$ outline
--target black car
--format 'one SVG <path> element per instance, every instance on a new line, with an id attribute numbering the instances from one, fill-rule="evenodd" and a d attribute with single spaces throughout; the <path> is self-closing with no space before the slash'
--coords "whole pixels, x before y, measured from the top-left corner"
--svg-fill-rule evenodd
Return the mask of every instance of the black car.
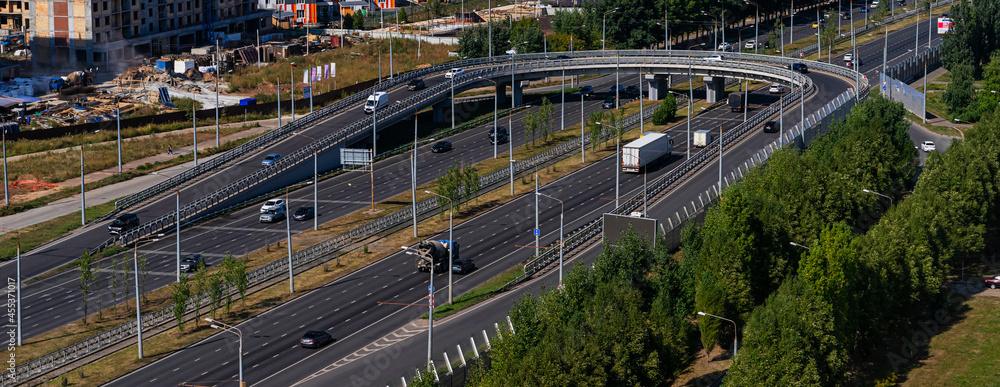
<path id="1" fill-rule="evenodd" d="M 414 79 L 409 82 L 407 86 L 408 90 L 413 91 L 423 89 L 425 88 L 425 84 L 423 80 L 421 79 Z"/>
<path id="2" fill-rule="evenodd" d="M 108 227 L 109 233 L 119 235 L 135 227 L 139 226 L 139 220 L 137 214 L 127 213 L 121 215 L 114 220 Z"/>
<path id="3" fill-rule="evenodd" d="M 803 73 L 803 74 L 808 73 L 808 68 L 806 64 L 804 63 L 794 63 L 790 65 L 791 69 L 798 72 Z"/>
<path id="4" fill-rule="evenodd" d="M 625 94 L 631 95 L 635 95 L 639 94 L 639 90 L 638 86 L 632 85 L 625 88 Z"/>
<path id="5" fill-rule="evenodd" d="M 331 335 L 324 331 L 318 330 L 313 330 L 307 332 L 300 340 L 301 346 L 305 348 L 318 348 L 326 344 L 333 342 L 333 339 Z"/>
<path id="6" fill-rule="evenodd" d="M 614 96 L 608 96 L 604 101 L 602 105 L 603 110 L 604 109 L 611 109 L 615 107 L 616 99 Z"/>
<path id="7" fill-rule="evenodd" d="M 849 11 L 844 11 L 842 12 L 841 13 L 841 17 L 844 19 L 851 19 L 851 12 Z"/>
<path id="8" fill-rule="evenodd" d="M 507 130 L 504 126 L 500 126 L 495 131 L 499 133 L 498 136 L 492 128 L 489 132 L 490 144 L 500 144 L 504 143 L 508 141 L 508 135 Z"/>
<path id="9" fill-rule="evenodd" d="M 582 86 L 580 89 L 580 95 L 587 97 L 592 95 L 594 90 L 592 86 Z"/>
<path id="10" fill-rule="evenodd" d="M 473 271 L 477 268 L 472 260 L 454 260 L 452 267 L 452 273 L 463 274 Z"/>
<path id="11" fill-rule="evenodd" d="M 313 218 L 315 214 L 315 211 L 313 207 L 304 207 L 299 208 L 294 212 L 293 217 L 294 220 L 307 220 Z"/>
<path id="12" fill-rule="evenodd" d="M 550 60 L 562 60 L 571 59 L 571 57 L 566 55 L 559 55 L 557 56 L 553 56 L 547 58 Z"/>
<path id="13" fill-rule="evenodd" d="M 186 272 L 192 272 L 198 270 L 198 266 L 205 266 L 206 264 L 203 258 L 200 254 L 189 254 L 183 257 L 180 263 L 180 267 L 181 271 Z"/>
<path id="14" fill-rule="evenodd" d="M 450 142 L 446 141 L 442 141 L 435 143 L 432 147 L 432 152 L 435 153 L 440 153 L 444 152 L 449 151 L 452 149 L 452 145 Z"/>
<path id="15" fill-rule="evenodd" d="M 769 121 L 764 124 L 763 131 L 766 133 L 775 133 L 779 131 L 780 129 L 779 123 L 775 121 Z"/>

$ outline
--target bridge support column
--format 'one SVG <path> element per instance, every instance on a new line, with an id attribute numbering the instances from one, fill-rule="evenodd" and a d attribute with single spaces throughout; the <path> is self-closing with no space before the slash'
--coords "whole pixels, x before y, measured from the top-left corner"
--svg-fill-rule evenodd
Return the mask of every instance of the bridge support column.
<path id="1" fill-rule="evenodd" d="M 665 75 L 647 74 L 643 76 L 648 83 L 648 100 L 660 100 L 666 97 L 669 92 L 670 87 L 669 76 Z"/>
<path id="2" fill-rule="evenodd" d="M 446 109 L 451 109 L 451 101 L 452 100 L 448 99 L 444 101 L 439 103 L 438 103 L 433 106 L 433 121 L 436 123 L 444 122 L 444 118 Z"/>
<path id="3" fill-rule="evenodd" d="M 507 101 L 506 90 L 508 84 L 500 82 L 497 82 L 495 86 L 495 94 L 497 101 L 498 106 L 504 106 L 509 105 L 509 101 Z"/>
<path id="4" fill-rule="evenodd" d="M 711 103 L 717 102 L 725 97 L 725 87 L 726 77 L 704 77 L 703 80 L 706 85 L 706 102 Z"/>
<path id="5" fill-rule="evenodd" d="M 518 80 L 519 81 L 514 82 L 514 86 L 512 89 L 512 96 L 514 100 L 514 106 L 517 107 L 522 105 L 523 101 L 523 92 L 522 81 Z"/>

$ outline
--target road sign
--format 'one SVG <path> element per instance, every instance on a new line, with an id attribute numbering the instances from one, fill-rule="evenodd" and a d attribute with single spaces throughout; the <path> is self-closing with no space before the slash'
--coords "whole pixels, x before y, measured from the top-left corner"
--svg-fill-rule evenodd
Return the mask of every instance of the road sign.
<path id="1" fill-rule="evenodd" d="M 623 232 L 631 228 L 638 234 L 641 239 L 645 239 L 650 244 L 655 247 L 656 243 L 656 228 L 657 220 L 652 218 L 648 218 L 620 215 L 605 213 L 603 217 L 604 233 L 603 239 L 614 247 L 618 241 L 622 236 Z"/>
<path id="2" fill-rule="evenodd" d="M 428 287 L 429 292 L 433 292 L 434 290 L 435 289 L 431 286 Z"/>
<path id="3" fill-rule="evenodd" d="M 540 233 L 539 229 L 532 229 L 535 231 L 533 231 L 535 236 L 539 236 L 540 234 Z"/>
<path id="4" fill-rule="evenodd" d="M 371 150 L 367 149 L 361 149 L 341 148 L 341 163 L 345 165 L 357 165 L 366 166 L 371 164 L 372 160 Z"/>

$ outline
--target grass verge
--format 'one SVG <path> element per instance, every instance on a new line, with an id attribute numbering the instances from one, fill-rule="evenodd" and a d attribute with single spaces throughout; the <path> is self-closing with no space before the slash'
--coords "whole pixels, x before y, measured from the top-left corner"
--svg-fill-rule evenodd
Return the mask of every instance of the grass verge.
<path id="1" fill-rule="evenodd" d="M 492 297 L 497 290 L 523 273 L 524 264 L 521 263 L 488 280 L 488 281 L 454 299 L 453 304 L 445 304 L 434 309 L 435 317 L 439 319 L 449 316 L 478 303 Z M 427 319 L 429 314 L 424 314 L 420 319 Z"/>
<path id="2" fill-rule="evenodd" d="M 953 127 L 941 126 L 923 123 L 921 118 L 911 112 L 907 111 L 905 113 L 907 118 L 915 125 L 925 128 L 935 133 L 947 136 L 956 137 L 962 137 L 963 133 L 959 130 Z"/>
<path id="3" fill-rule="evenodd" d="M 902 386 L 979 386 L 995 385 L 1000 377 L 1000 367 L 996 367 L 996 360 L 1000 355 L 1000 321 L 997 317 L 997 312 L 1000 308 L 1000 298 L 982 294 L 973 297 L 964 303 L 967 308 L 962 319 L 932 338 L 927 349 L 927 356 L 919 360 L 919 364 L 906 375 Z"/>

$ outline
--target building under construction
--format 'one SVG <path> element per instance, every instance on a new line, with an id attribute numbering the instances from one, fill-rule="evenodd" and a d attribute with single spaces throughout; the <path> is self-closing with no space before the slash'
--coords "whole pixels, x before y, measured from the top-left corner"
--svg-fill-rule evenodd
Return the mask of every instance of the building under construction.
<path id="1" fill-rule="evenodd" d="M 26 11 L 27 17 L 31 22 L 28 28 L 31 51 L 32 69 L 43 71 L 124 66 L 132 59 L 156 57 L 214 43 L 215 39 L 238 40 L 249 37 L 265 26 L 271 14 L 271 10 L 258 10 L 257 0 L 32 0 Z"/>

